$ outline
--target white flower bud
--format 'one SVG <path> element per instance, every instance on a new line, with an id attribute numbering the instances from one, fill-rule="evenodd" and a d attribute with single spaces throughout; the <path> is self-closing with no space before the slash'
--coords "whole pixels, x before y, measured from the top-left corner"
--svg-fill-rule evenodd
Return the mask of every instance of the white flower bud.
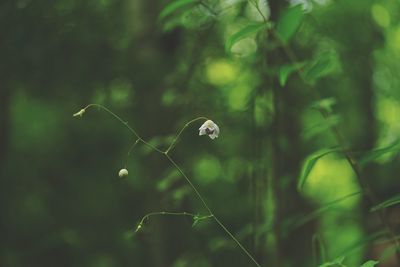
<path id="1" fill-rule="evenodd" d="M 128 176 L 128 170 L 124 168 L 120 170 L 118 174 L 120 178 L 122 178 Z"/>
<path id="2" fill-rule="evenodd" d="M 81 110 L 73 114 L 73 117 L 78 117 L 76 116 L 82 117 L 86 110 L 85 109 L 81 109 Z"/>
<path id="3" fill-rule="evenodd" d="M 214 139 L 218 137 L 220 132 L 219 127 L 211 120 L 207 120 L 207 121 L 203 123 L 199 129 L 199 135 L 206 135 L 206 134 L 212 139 Z"/>

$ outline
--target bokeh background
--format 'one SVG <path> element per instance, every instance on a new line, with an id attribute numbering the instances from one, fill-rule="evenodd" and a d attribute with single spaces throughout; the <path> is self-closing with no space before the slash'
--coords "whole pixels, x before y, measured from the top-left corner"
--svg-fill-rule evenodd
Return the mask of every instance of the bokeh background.
<path id="1" fill-rule="evenodd" d="M 139 266 L 162 267 L 255 266 L 213 219 L 203 220 L 192 227 L 193 219 L 186 216 L 155 216 L 146 221 L 139 232 L 133 233 L 142 216 L 154 211 L 189 212 L 206 216 L 207 211 L 177 170 L 161 155 L 139 143 L 127 159 L 127 153 L 135 138 L 124 126 L 107 113 L 96 108 L 88 109 L 82 118 L 71 115 L 90 103 L 102 104 L 117 113 L 145 139 L 161 149 L 165 149 L 177 131 L 193 118 L 206 116 L 214 120 L 221 129 L 220 137 L 214 140 L 198 135 L 199 121 L 187 127 L 171 154 L 202 194 L 217 216 L 250 252 L 262 266 L 315 266 L 343 257 L 343 266 L 356 267 L 368 260 L 380 261 L 379 266 L 398 266 L 393 245 L 377 212 L 369 212 L 373 204 L 366 198 L 352 169 L 341 152 L 325 154 L 313 165 L 302 188 L 298 188 L 298 181 L 313 152 L 338 146 L 332 127 L 339 129 L 347 152 L 361 159 L 367 155 L 362 172 L 380 202 L 395 196 L 400 191 L 398 146 L 396 142 L 400 133 L 400 2 L 396 0 L 310 1 L 256 0 L 252 1 L 216 0 L 189 1 L 143 0 L 2 0 L 0 6 L 0 266 L 10 267 L 81 266 L 98 267 Z M 392 203 L 383 214 L 394 235 L 400 234 L 400 209 Z M 130 175 L 120 179 L 117 172 L 126 165 Z M 263 23 L 269 26 L 256 31 L 247 25 L 258 27 Z M 325 120 L 317 109 L 330 113 Z M 284 40 L 276 37 L 276 25 Z"/>

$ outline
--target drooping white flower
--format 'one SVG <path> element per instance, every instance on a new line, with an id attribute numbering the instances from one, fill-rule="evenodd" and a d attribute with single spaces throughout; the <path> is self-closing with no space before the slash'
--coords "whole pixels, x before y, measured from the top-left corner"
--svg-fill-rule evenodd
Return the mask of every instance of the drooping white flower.
<path id="1" fill-rule="evenodd" d="M 199 136 L 203 135 L 207 135 L 212 139 L 214 139 L 218 137 L 220 132 L 220 130 L 217 124 L 216 124 L 211 120 L 207 120 L 207 121 L 203 123 L 199 129 Z"/>
<path id="2" fill-rule="evenodd" d="M 124 168 L 120 170 L 118 174 L 120 178 L 122 178 L 128 176 L 128 170 Z"/>

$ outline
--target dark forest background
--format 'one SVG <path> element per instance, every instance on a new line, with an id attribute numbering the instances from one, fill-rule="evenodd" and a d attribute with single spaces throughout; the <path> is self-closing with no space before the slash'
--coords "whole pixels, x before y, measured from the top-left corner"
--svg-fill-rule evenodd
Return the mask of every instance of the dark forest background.
<path id="1" fill-rule="evenodd" d="M 86 0 L 2 0 L 0 7 L 0 267 L 87 266 L 91 267 L 144 266 L 165 267 L 256 266 L 212 218 L 199 221 L 194 225 L 191 216 L 151 216 L 135 234 L 136 226 L 146 214 L 159 211 L 180 212 L 207 215 L 207 211 L 190 186 L 170 162 L 141 143 L 134 148 L 126 163 L 127 152 L 136 139 L 123 125 L 105 112 L 96 108 L 87 109 L 82 118 L 71 116 L 89 103 L 101 104 L 118 114 L 146 140 L 159 149 L 165 149 L 179 130 L 189 121 L 201 115 L 211 119 L 221 128 L 220 136 L 214 140 L 198 135 L 201 120 L 189 125 L 170 154 L 198 189 L 214 213 L 250 253 L 261 266 L 282 267 L 339 266 L 358 267 L 367 262 L 365 266 L 400 267 L 399 257 L 400 211 L 399 149 L 400 119 L 400 2 L 396 0 L 313 1 L 253 0 Z M 118 171 L 126 165 L 128 177 L 118 178 Z"/>

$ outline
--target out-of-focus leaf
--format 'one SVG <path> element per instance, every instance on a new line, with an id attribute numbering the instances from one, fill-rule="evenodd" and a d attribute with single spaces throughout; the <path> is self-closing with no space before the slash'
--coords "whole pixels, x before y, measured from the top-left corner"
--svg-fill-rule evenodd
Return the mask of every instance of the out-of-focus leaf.
<path id="1" fill-rule="evenodd" d="M 302 20 L 303 16 L 303 12 L 302 5 L 296 5 L 286 10 L 278 21 L 276 30 L 278 35 L 284 43 L 287 43 L 297 30 Z"/>
<path id="2" fill-rule="evenodd" d="M 327 262 L 319 266 L 319 267 L 323 267 L 338 266 L 343 266 L 344 257 L 340 257 L 330 262 Z"/>
<path id="3" fill-rule="evenodd" d="M 361 265 L 361 267 L 374 267 L 377 263 L 378 265 L 379 261 L 371 260 L 368 261 Z"/>
<path id="4" fill-rule="evenodd" d="M 165 191 L 168 189 L 181 177 L 179 171 L 175 169 L 173 169 L 167 174 L 165 178 L 161 179 L 157 184 L 157 190 L 161 192 Z"/>
<path id="5" fill-rule="evenodd" d="M 306 69 L 305 74 L 305 78 L 310 81 L 317 80 L 317 79 L 327 75 L 334 71 L 337 65 L 338 61 L 338 60 L 335 53 L 331 52 L 327 52 L 320 55 L 312 62 L 310 64 Z"/>
<path id="6" fill-rule="evenodd" d="M 374 241 L 387 235 L 387 232 L 384 230 L 380 231 L 378 231 L 368 235 L 364 237 L 347 247 L 343 248 L 342 252 L 339 255 L 347 256 L 364 247 L 368 244 Z"/>
<path id="7" fill-rule="evenodd" d="M 326 251 L 323 243 L 319 234 L 313 234 L 312 238 L 313 256 L 315 265 L 322 263 L 326 261 Z"/>
<path id="8" fill-rule="evenodd" d="M 285 86 L 286 83 L 289 76 L 294 72 L 300 69 L 305 66 L 306 63 L 296 63 L 298 64 L 286 65 L 282 66 L 279 71 L 279 80 L 280 84 L 282 87 Z"/>
<path id="9" fill-rule="evenodd" d="M 397 246 L 396 244 L 392 244 L 392 245 L 387 246 L 384 250 L 380 255 L 379 261 L 385 261 L 392 257 L 396 254 L 397 250 Z M 398 238 L 399 238 L 399 236 L 395 237 Z"/>
<path id="10" fill-rule="evenodd" d="M 321 133 L 323 133 L 335 126 L 339 124 L 341 120 L 340 116 L 336 115 L 332 115 L 327 118 L 304 130 L 302 134 L 306 140 L 309 140 L 317 135 Z"/>
<path id="11" fill-rule="evenodd" d="M 311 221 L 320 216 L 325 212 L 329 210 L 333 207 L 337 205 L 339 203 L 349 198 L 360 195 L 363 192 L 359 191 L 342 197 L 330 202 L 315 210 L 310 213 L 301 216 L 296 218 L 288 227 L 288 232 L 289 232 L 305 224 L 310 221 Z"/>
<path id="12" fill-rule="evenodd" d="M 181 17 L 180 22 L 185 28 L 190 29 L 199 29 L 204 28 L 210 25 L 213 21 L 215 17 L 215 15 L 208 9 L 201 5 L 197 5 L 192 8 L 187 9 L 183 12 Z"/>
<path id="13" fill-rule="evenodd" d="M 163 10 L 161 11 L 159 15 L 159 19 L 162 19 L 166 17 L 174 12 L 179 9 L 196 3 L 199 1 L 197 0 L 175 0 L 165 6 Z"/>
<path id="14" fill-rule="evenodd" d="M 225 48 L 228 53 L 230 53 L 232 47 L 235 43 L 260 31 L 261 30 L 268 28 L 268 24 L 264 23 L 253 23 L 246 26 L 240 30 L 229 37 L 225 44 Z"/>
<path id="15" fill-rule="evenodd" d="M 400 141 L 398 140 L 393 143 L 387 146 L 387 147 L 376 149 L 366 153 L 359 161 L 360 166 L 361 165 L 364 165 L 387 153 L 391 152 L 395 152 L 400 150 Z"/>
<path id="16" fill-rule="evenodd" d="M 316 152 L 308 156 L 305 161 L 303 165 L 300 177 L 298 183 L 297 187 L 299 191 L 303 191 L 302 190 L 309 175 L 315 165 L 320 158 L 328 154 L 339 151 L 339 148 L 334 148 L 330 149 L 324 149 Z"/>
<path id="17" fill-rule="evenodd" d="M 315 102 L 312 105 L 313 108 L 320 110 L 322 109 L 330 113 L 332 112 L 332 106 L 336 104 L 336 99 L 332 97 L 328 97 Z"/>
<path id="18" fill-rule="evenodd" d="M 373 207 L 372 207 L 370 211 L 372 212 L 389 207 L 399 204 L 400 204 L 400 194 L 399 194 Z"/>

